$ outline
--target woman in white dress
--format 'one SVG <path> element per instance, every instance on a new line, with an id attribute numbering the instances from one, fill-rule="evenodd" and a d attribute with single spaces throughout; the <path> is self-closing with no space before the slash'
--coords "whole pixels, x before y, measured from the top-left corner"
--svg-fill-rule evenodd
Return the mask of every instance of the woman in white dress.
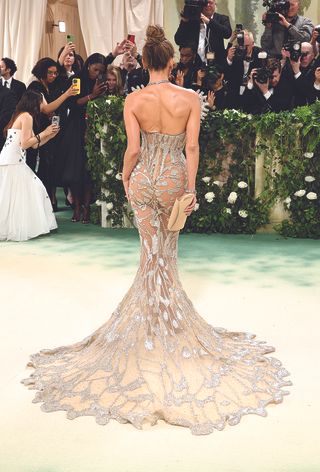
<path id="1" fill-rule="evenodd" d="M 4 146 L 0 154 L 0 240 L 24 241 L 49 232 L 57 227 L 50 200 L 43 184 L 26 163 L 26 149 L 41 146 L 57 135 L 59 128 L 55 125 L 50 125 L 38 135 L 33 134 L 33 122 L 39 119 L 41 107 L 46 104 L 41 94 L 33 91 L 27 91 L 18 104 L 11 120 L 6 128 L 7 138 Z"/>

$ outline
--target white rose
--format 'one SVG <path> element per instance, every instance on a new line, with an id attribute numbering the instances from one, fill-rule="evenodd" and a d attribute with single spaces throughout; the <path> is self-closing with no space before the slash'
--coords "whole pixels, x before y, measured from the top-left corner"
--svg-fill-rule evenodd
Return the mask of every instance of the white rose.
<path id="1" fill-rule="evenodd" d="M 221 187 L 222 187 L 223 183 L 220 181 L 214 181 L 213 184 L 218 186 Z"/>
<path id="2" fill-rule="evenodd" d="M 311 176 L 306 176 L 305 179 L 306 182 L 314 182 L 316 180 L 315 177 Z"/>
<path id="3" fill-rule="evenodd" d="M 236 202 L 237 198 L 238 197 L 236 192 L 231 192 L 228 198 L 228 203 L 233 204 Z"/>
<path id="4" fill-rule="evenodd" d="M 205 194 L 205 198 L 207 201 L 207 202 L 211 203 L 215 197 L 215 194 L 213 192 L 209 192 Z"/>
<path id="5" fill-rule="evenodd" d="M 100 139 L 100 134 L 98 133 L 96 133 L 95 136 L 96 139 Z"/>
<path id="6" fill-rule="evenodd" d="M 108 190 L 103 190 L 103 195 L 104 193 L 105 197 L 108 197 L 110 195 L 110 191 Z"/>
<path id="7" fill-rule="evenodd" d="M 233 213 L 232 212 L 230 208 L 225 208 L 225 213 L 229 214 Z"/>
<path id="8" fill-rule="evenodd" d="M 243 218 L 247 218 L 248 216 L 248 215 L 247 211 L 243 210 L 239 210 L 238 215 L 239 213 L 239 216 Z"/>
<path id="9" fill-rule="evenodd" d="M 304 152 L 304 157 L 305 157 L 309 159 L 311 159 L 314 155 L 314 153 L 312 152 L 306 152 L 305 154 Z"/>
<path id="10" fill-rule="evenodd" d="M 199 203 L 196 203 L 194 209 L 194 211 L 197 211 L 199 208 Z"/>
<path id="11" fill-rule="evenodd" d="M 110 170 L 106 171 L 106 175 L 112 175 L 113 174 L 113 170 L 112 169 L 108 169 Z"/>
<path id="12" fill-rule="evenodd" d="M 119 173 L 117 173 L 115 177 L 117 180 L 122 180 L 122 175 Z"/>
<path id="13" fill-rule="evenodd" d="M 211 178 L 209 177 L 203 177 L 202 180 L 204 182 L 207 184 L 210 182 Z"/>
<path id="14" fill-rule="evenodd" d="M 310 192 L 306 195 L 307 199 L 312 200 L 316 200 L 317 198 L 317 194 L 314 192 Z"/>
<path id="15" fill-rule="evenodd" d="M 303 197 L 306 193 L 306 191 L 304 190 L 300 190 L 298 191 L 297 191 L 293 194 L 298 197 Z"/>
<path id="16" fill-rule="evenodd" d="M 113 203 L 111 202 L 107 203 L 106 202 L 106 206 L 107 210 L 112 210 L 113 208 Z"/>
<path id="17" fill-rule="evenodd" d="M 111 104 L 111 100 L 108 99 L 104 102 L 109 105 Z"/>
<path id="18" fill-rule="evenodd" d="M 246 182 L 242 181 L 238 183 L 238 187 L 242 189 L 247 188 L 248 186 L 248 184 Z"/>
<path id="19" fill-rule="evenodd" d="M 285 199 L 285 203 L 289 204 L 290 202 L 291 204 L 291 199 L 292 198 L 288 197 Z"/>
<path id="20" fill-rule="evenodd" d="M 250 114 L 248 114 L 247 117 L 248 120 L 252 120 L 253 116 Z"/>

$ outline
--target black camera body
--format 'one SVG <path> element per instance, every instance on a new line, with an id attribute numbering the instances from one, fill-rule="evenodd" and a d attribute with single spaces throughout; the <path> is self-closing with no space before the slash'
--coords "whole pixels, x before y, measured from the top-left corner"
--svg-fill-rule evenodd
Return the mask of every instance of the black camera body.
<path id="1" fill-rule="evenodd" d="M 245 36 L 242 25 L 241 26 L 240 24 L 236 26 L 236 37 L 237 43 L 235 53 L 235 57 L 239 59 L 244 59 L 246 55 Z"/>
<path id="2" fill-rule="evenodd" d="M 265 24 L 269 23 L 273 24 L 278 23 L 280 19 L 279 17 L 279 13 L 283 15 L 283 16 L 287 16 L 288 13 L 290 8 L 290 1 L 288 0 L 263 0 L 263 6 L 268 8 L 266 15 L 266 19 L 262 22 Z"/>
<path id="3" fill-rule="evenodd" d="M 257 83 L 262 84 L 266 84 L 270 79 L 272 76 L 273 75 L 269 68 L 265 66 L 264 66 L 260 68 L 257 68 L 255 75 L 254 73 L 254 78 Z"/>
<path id="4" fill-rule="evenodd" d="M 201 69 L 201 70 L 205 72 L 206 74 L 203 81 L 203 87 L 207 90 L 213 90 L 216 83 L 221 77 L 223 71 L 220 66 L 216 64 L 214 56 L 214 53 L 210 52 L 208 52 L 206 57 L 207 59 L 207 64 L 204 63 Z"/>
<path id="5" fill-rule="evenodd" d="M 256 71 L 253 77 L 256 82 L 260 84 L 266 84 L 271 78 L 273 74 L 268 66 L 268 56 L 266 52 L 262 51 L 258 55 L 259 60 L 261 61 L 262 67 L 256 69 Z"/>
<path id="6" fill-rule="evenodd" d="M 207 6 L 208 2 L 207 0 L 185 0 L 184 10 L 183 8 L 182 16 L 190 20 L 200 20 L 202 9 Z"/>
<path id="7" fill-rule="evenodd" d="M 293 40 L 289 41 L 287 41 L 283 46 L 283 47 L 285 50 L 290 52 L 290 59 L 295 62 L 299 62 L 298 61 L 302 54 L 301 49 L 301 43 Z"/>

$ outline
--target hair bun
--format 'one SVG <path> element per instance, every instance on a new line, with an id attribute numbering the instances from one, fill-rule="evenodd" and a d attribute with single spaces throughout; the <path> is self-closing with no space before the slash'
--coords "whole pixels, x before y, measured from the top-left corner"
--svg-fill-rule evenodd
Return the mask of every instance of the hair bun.
<path id="1" fill-rule="evenodd" d="M 149 25 L 147 29 L 146 37 L 147 35 L 146 42 L 150 45 L 156 45 L 160 44 L 166 40 L 165 34 L 163 29 L 161 26 L 157 25 Z"/>

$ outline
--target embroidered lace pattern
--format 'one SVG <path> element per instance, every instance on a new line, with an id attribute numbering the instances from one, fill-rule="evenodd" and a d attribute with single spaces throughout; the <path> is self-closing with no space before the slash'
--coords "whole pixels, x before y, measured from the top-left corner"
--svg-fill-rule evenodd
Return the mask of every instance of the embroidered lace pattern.
<path id="1" fill-rule="evenodd" d="M 221 328 L 214 328 L 198 315 L 180 284 L 177 269 L 177 246 L 179 233 L 167 231 L 167 222 L 175 199 L 184 193 L 186 178 L 185 158 L 182 152 L 185 144 L 185 134 L 175 135 L 142 132 L 141 156 L 130 178 L 130 195 L 138 225 L 141 243 L 141 255 L 140 266 L 132 286 L 108 321 L 90 336 L 76 344 L 51 350 L 43 350 L 32 356 L 29 364 L 34 370 L 30 377 L 22 382 L 31 389 L 37 390 L 34 402 L 41 402 L 45 412 L 65 410 L 69 419 L 85 415 L 94 416 L 98 424 L 105 425 L 113 418 L 122 423 L 128 422 L 140 429 L 147 425 L 155 425 L 160 418 L 171 424 L 188 427 L 194 435 L 208 434 L 224 428 L 226 424 L 236 425 L 243 416 L 251 413 L 266 416 L 266 404 L 280 403 L 288 392 L 282 388 L 292 383 L 284 379 L 288 374 L 279 360 L 265 355 L 275 350 L 249 333 L 227 331 Z"/>

